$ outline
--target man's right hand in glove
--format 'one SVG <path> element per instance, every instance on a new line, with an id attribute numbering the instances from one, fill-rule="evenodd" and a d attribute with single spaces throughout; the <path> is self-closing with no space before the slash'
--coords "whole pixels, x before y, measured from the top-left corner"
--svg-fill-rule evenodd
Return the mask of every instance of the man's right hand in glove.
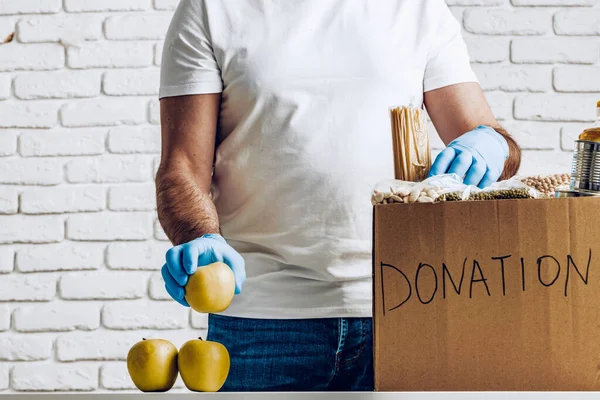
<path id="1" fill-rule="evenodd" d="M 161 273 L 165 283 L 166 290 L 172 298 L 184 306 L 189 307 L 189 305 L 185 298 L 185 285 L 187 284 L 189 276 L 193 274 L 197 269 L 215 262 L 223 262 L 231 268 L 235 277 L 235 294 L 239 294 L 246 277 L 245 268 L 245 263 L 241 255 L 229 245 L 221 235 L 217 234 L 206 234 L 201 237 L 184 244 L 173 247 L 166 252 L 166 264 L 162 266 Z"/>

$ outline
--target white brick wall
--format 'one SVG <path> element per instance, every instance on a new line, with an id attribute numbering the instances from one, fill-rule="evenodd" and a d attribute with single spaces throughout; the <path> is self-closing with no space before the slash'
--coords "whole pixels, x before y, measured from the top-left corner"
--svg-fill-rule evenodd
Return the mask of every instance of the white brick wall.
<path id="1" fill-rule="evenodd" d="M 62 70 L 64 71 L 46 72 L 24 73 L 17 76 L 14 80 L 14 85 L 15 97 L 23 100 L 46 99 L 89 97 L 99 96 L 100 92 L 100 73 L 96 71 L 78 71 Z"/>
<path id="2" fill-rule="evenodd" d="M 19 335 L 2 335 L 0 338 L 0 361 L 29 361 L 48 360 L 52 355 L 52 338 L 47 336 Z"/>
<path id="3" fill-rule="evenodd" d="M 18 391 L 62 391 L 66 390 L 87 391 L 92 391 L 98 387 L 98 367 L 91 365 L 72 365 L 68 364 L 54 365 L 46 363 L 42 364 L 20 364 L 13 367 L 10 382 L 12 388 Z"/>
<path id="4" fill-rule="evenodd" d="M 70 15 L 25 17 L 20 20 L 17 25 L 17 32 L 21 42 L 59 42 L 65 37 L 76 35 L 82 40 L 96 40 L 101 38 L 102 34 L 102 28 L 103 16 L 90 14 L 91 15 Z"/>
<path id="5" fill-rule="evenodd" d="M 0 394 L 22 391 L 109 391 L 134 389 L 123 363 L 129 348 L 143 337 L 163 337 L 179 347 L 187 340 L 206 333 L 207 317 L 174 304 L 166 293 L 159 271 L 169 244 L 156 218 L 153 178 L 160 150 L 159 108 L 157 98 L 163 36 L 178 0 L 0 0 L 0 40 L 15 31 L 14 41 L 0 46 Z M 525 151 L 521 173 L 569 172 L 574 137 L 595 117 L 594 104 L 600 97 L 600 0 L 447 0 L 455 17 L 461 21 L 474 68 L 496 116 L 514 134 Z"/>
<path id="6" fill-rule="evenodd" d="M 64 67 L 65 61 L 65 57 L 64 48 L 58 44 L 20 44 L 12 42 L 3 46 L 2 55 L 0 59 L 0 71 L 38 70 L 56 70 Z"/>

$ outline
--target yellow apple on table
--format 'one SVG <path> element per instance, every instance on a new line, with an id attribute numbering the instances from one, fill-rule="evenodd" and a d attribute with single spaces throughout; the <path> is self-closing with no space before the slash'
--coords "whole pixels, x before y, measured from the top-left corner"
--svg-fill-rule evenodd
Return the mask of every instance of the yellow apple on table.
<path id="1" fill-rule="evenodd" d="M 178 358 L 178 367 L 183 381 L 186 387 L 192 391 L 205 392 L 218 392 L 225 382 L 228 376 L 230 367 L 230 358 L 227 349 L 220 343 L 212 341 L 205 341 L 200 338 L 188 341 L 180 348 Z"/>
<path id="2" fill-rule="evenodd" d="M 127 357 L 127 368 L 130 376 L 133 382 L 138 389 L 144 392 L 164 392 L 170 390 L 173 386 L 177 378 L 178 372 L 177 360 L 178 358 L 178 351 L 175 345 L 168 341 L 163 339 L 142 339 L 142 341 L 136 343 L 129 351 Z"/>
<path id="3" fill-rule="evenodd" d="M 185 288 L 185 298 L 192 309 L 200 313 L 216 313 L 221 312 L 228 308 L 234 298 L 235 288 L 235 277 L 230 267 L 226 264 L 222 262 L 217 262 L 204 266 L 200 266 L 189 278 Z"/>

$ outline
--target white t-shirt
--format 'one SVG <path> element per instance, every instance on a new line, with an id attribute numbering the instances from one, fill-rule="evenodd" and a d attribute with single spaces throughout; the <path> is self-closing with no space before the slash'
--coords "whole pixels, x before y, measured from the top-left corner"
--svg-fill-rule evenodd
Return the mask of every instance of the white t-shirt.
<path id="1" fill-rule="evenodd" d="M 223 314 L 242 317 L 271 318 L 370 317 L 372 312 L 372 208 L 370 197 L 375 183 L 394 176 L 389 107 L 411 104 L 420 106 L 426 91 L 461 82 L 476 82 L 458 23 L 442 0 L 181 0 L 165 39 L 161 76 L 160 97 L 222 92 L 213 183 L 214 199 L 224 237 L 246 260 L 247 279 L 241 292 Z"/>

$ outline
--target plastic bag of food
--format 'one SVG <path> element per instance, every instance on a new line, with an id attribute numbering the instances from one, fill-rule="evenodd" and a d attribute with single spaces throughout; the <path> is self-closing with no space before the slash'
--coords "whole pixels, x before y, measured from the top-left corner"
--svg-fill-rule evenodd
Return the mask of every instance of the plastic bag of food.
<path id="1" fill-rule="evenodd" d="M 393 107 L 390 111 L 393 148 L 395 171 L 395 178 L 402 181 L 415 182 L 421 181 L 426 178 L 431 166 L 431 156 L 429 140 L 427 132 L 427 124 L 425 113 L 422 109 L 410 106 Z"/>
<path id="2" fill-rule="evenodd" d="M 522 182 L 517 178 L 497 182 L 484 189 L 464 184 L 457 174 L 444 174 L 429 178 L 421 182 L 412 182 L 396 180 L 385 180 L 376 184 L 372 196 L 372 204 L 411 203 L 418 202 L 427 203 L 453 201 L 470 201 L 512 199 L 535 199 L 547 197 L 544 194 Z"/>
<path id="3" fill-rule="evenodd" d="M 489 200 L 512 199 L 537 199 L 546 197 L 546 196 L 534 188 L 524 183 L 519 179 L 514 177 L 507 180 L 497 182 L 484 189 L 475 188 L 467 200 Z"/>
<path id="4" fill-rule="evenodd" d="M 432 203 L 440 196 L 449 193 L 457 193 L 461 198 L 458 200 L 466 200 L 470 194 L 471 188 L 463 183 L 457 174 L 445 174 L 428 178 L 420 182 L 413 182 L 398 180 L 386 180 L 378 182 L 375 186 L 372 196 L 372 204 L 408 203 L 421 202 L 427 202 Z"/>
<path id="5" fill-rule="evenodd" d="M 520 177 L 519 180 L 525 184 L 537 190 L 547 197 L 554 197 L 557 189 L 565 188 L 569 187 L 571 177 L 570 173 L 565 173 L 561 174 L 543 174 L 534 176 Z"/>

